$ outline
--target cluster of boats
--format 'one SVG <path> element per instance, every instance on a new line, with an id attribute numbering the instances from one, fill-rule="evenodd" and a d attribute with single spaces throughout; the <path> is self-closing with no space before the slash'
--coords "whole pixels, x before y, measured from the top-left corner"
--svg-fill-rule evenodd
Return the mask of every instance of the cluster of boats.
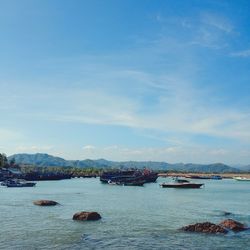
<path id="1" fill-rule="evenodd" d="M 24 180 L 20 179 L 8 179 L 6 180 L 1 182 L 1 186 L 10 187 L 33 187 L 37 184 L 34 182 L 28 182 Z"/>
<path id="2" fill-rule="evenodd" d="M 147 169 L 141 170 L 135 169 L 132 169 L 128 170 L 116 170 L 103 172 L 100 177 L 100 182 L 105 183 L 112 185 L 136 186 L 141 186 L 145 184 L 146 183 L 154 182 L 158 179 L 158 175 L 157 173 Z M 203 186 L 204 184 L 197 183 L 193 183 L 186 179 L 179 179 L 178 177 L 174 177 L 174 182 L 170 183 L 170 182 L 160 184 L 161 187 L 166 188 L 199 188 Z"/>
<path id="3" fill-rule="evenodd" d="M 107 171 L 103 172 L 100 176 L 100 181 L 103 183 L 114 185 L 137 186 L 142 186 L 146 183 L 154 182 L 156 181 L 158 177 L 158 173 L 155 172 L 147 169 L 141 170 L 135 169 L 132 169 L 128 170 L 119 170 Z"/>
<path id="4" fill-rule="evenodd" d="M 112 185 L 137 186 L 142 186 L 146 183 L 156 182 L 158 177 L 158 173 L 148 169 L 138 170 L 140 169 L 115 169 L 117 170 L 105 171 L 100 175 L 100 182 L 105 183 Z M 179 177 L 174 177 L 172 182 L 166 182 L 159 184 L 163 188 L 200 188 L 205 185 L 201 183 L 190 182 L 190 179 L 209 179 L 220 180 L 223 178 L 218 175 L 207 176 L 193 175 L 186 175 Z M 37 183 L 29 181 L 34 179 L 34 175 L 33 177 L 28 179 L 24 180 L 20 178 L 8 178 L 4 180 L 0 178 L 1 186 L 10 187 L 34 187 Z M 250 181 L 250 178 L 242 177 L 238 176 L 232 178 L 238 181 Z M 51 180 L 55 180 L 54 176 L 50 176 Z M 37 180 L 43 180 L 43 178 L 37 178 Z M 47 178 L 44 179 L 48 180 Z"/>

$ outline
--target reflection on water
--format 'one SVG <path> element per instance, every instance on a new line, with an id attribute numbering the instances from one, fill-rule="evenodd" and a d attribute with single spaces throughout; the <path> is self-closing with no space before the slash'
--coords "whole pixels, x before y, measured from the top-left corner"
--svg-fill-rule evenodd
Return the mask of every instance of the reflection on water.
<path id="1" fill-rule="evenodd" d="M 1 213 L 0 232 L 0 249 L 123 249 L 250 249 L 250 235 L 249 231 L 236 234 L 229 234 L 225 236 L 183 233 L 177 229 L 183 226 L 192 223 L 207 221 L 217 223 L 226 218 L 232 218 L 250 225 L 250 183 L 242 183 L 231 180 L 202 180 L 206 188 L 189 190 L 164 189 L 159 187 L 159 183 L 167 180 L 159 178 L 157 183 L 147 184 L 143 187 L 116 186 L 101 184 L 98 179 L 79 179 L 45 182 L 38 182 L 36 188 L 15 188 L 11 189 L 5 188 L 0 188 L 0 209 Z M 94 222 L 77 222 L 72 220 L 73 213 L 84 210 L 99 212 L 104 219 Z M 59 202 L 61 206 L 49 207 L 33 206 L 32 201 L 38 199 L 51 199 Z M 225 211 L 233 214 L 225 216 Z"/>

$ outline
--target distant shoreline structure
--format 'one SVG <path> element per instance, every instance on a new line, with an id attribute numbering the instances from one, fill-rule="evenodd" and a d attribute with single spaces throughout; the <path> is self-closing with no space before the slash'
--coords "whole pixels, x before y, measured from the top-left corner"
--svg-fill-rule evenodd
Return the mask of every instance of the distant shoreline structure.
<path id="1" fill-rule="evenodd" d="M 193 172 L 188 172 L 190 173 L 182 172 L 173 172 L 169 173 L 170 172 L 166 173 L 159 173 L 158 176 L 161 177 L 183 177 L 183 175 L 198 175 L 204 177 L 210 177 L 211 175 L 211 173 L 205 173 L 199 172 L 201 173 Z M 219 173 L 222 178 L 227 179 L 232 179 L 237 175 L 239 177 L 241 177 L 250 178 L 250 173 Z"/>

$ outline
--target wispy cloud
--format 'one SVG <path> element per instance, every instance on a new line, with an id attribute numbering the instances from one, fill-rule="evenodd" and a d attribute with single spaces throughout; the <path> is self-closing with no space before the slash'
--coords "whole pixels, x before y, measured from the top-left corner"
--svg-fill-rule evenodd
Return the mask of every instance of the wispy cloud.
<path id="1" fill-rule="evenodd" d="M 36 100 L 36 108 L 33 112 L 29 111 L 26 115 L 37 119 L 67 122 L 123 126 L 132 128 L 153 130 L 165 133 L 182 133 L 183 135 L 202 135 L 231 138 L 246 142 L 250 142 L 250 111 L 240 111 L 235 107 L 227 107 L 221 106 L 212 98 L 213 92 L 197 88 L 190 78 L 183 79 L 183 76 L 173 74 L 151 74 L 136 70 L 125 69 L 115 71 L 113 68 L 110 72 L 106 69 L 97 68 L 100 77 L 91 79 L 93 86 L 81 87 L 85 84 L 83 79 L 82 86 L 72 87 L 65 87 L 64 89 L 52 88 L 43 95 L 40 91 L 32 90 L 33 95 L 27 104 L 28 105 Z M 117 79 L 128 82 L 127 86 L 117 85 Z M 107 83 L 96 88 L 95 83 L 100 81 Z M 19 108 L 23 105 L 17 101 L 17 107 Z M 25 111 L 23 108 L 21 114 L 25 116 Z"/>
<path id="2" fill-rule="evenodd" d="M 82 149 L 84 150 L 88 150 L 86 151 L 90 150 L 94 150 L 96 147 L 92 145 L 85 145 L 85 147 L 84 145 Z"/>
<path id="3" fill-rule="evenodd" d="M 234 28 L 231 22 L 225 17 L 224 16 L 213 13 L 203 13 L 203 14 L 201 17 L 202 22 L 207 25 L 215 28 L 226 33 L 230 33 L 232 32 Z"/>
<path id="4" fill-rule="evenodd" d="M 232 52 L 230 55 L 234 57 L 246 57 L 244 58 L 250 57 L 250 49 L 246 49 L 248 50 L 236 51 L 238 52 Z"/>
<path id="5" fill-rule="evenodd" d="M 31 153 L 44 152 L 51 152 L 54 148 L 54 146 L 52 145 L 20 145 L 16 147 L 15 150 L 20 153 L 27 152 Z"/>
<path id="6" fill-rule="evenodd" d="M 0 144 L 4 145 L 4 144 L 9 142 L 12 141 L 20 140 L 24 138 L 23 134 L 14 130 L 4 128 L 0 128 Z"/>
<path id="7" fill-rule="evenodd" d="M 192 46 L 197 46 L 209 48 L 214 49 L 222 49 L 228 47 L 228 37 L 235 35 L 235 28 L 231 20 L 227 17 L 222 14 L 219 14 L 215 12 L 208 12 L 202 11 L 195 15 L 171 16 L 164 16 L 163 14 L 159 13 L 155 15 L 155 19 L 158 24 L 162 26 L 161 32 L 161 36 L 157 39 L 161 44 L 164 40 L 168 42 L 172 40 L 173 43 L 178 44 L 185 47 Z M 173 33 L 172 30 L 176 30 L 180 32 Z"/>

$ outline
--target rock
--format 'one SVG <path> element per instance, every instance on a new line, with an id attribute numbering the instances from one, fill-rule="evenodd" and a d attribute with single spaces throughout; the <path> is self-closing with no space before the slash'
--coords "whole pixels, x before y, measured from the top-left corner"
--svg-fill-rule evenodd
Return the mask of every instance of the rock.
<path id="1" fill-rule="evenodd" d="M 224 211 L 223 214 L 224 216 L 228 216 L 233 214 L 230 212 Z"/>
<path id="2" fill-rule="evenodd" d="M 84 211 L 76 213 L 73 216 L 73 220 L 87 221 L 88 220 L 97 220 L 101 219 L 101 217 L 99 213 L 95 212 L 89 212 Z"/>
<path id="3" fill-rule="evenodd" d="M 34 205 L 43 206 L 54 206 L 60 204 L 55 201 L 49 200 L 38 200 L 33 202 Z"/>
<path id="4" fill-rule="evenodd" d="M 214 224 L 209 222 L 206 222 L 202 223 L 198 223 L 186 226 L 181 228 L 181 230 L 187 231 L 190 232 L 194 232 L 209 233 L 213 234 L 220 233 L 226 234 L 227 232 L 227 230 L 221 226 L 219 225 Z"/>
<path id="5" fill-rule="evenodd" d="M 245 227 L 244 224 L 241 223 L 231 219 L 227 219 L 227 220 L 222 221 L 219 225 L 227 229 L 229 229 L 235 232 L 238 232 L 243 231 L 249 229 Z"/>

